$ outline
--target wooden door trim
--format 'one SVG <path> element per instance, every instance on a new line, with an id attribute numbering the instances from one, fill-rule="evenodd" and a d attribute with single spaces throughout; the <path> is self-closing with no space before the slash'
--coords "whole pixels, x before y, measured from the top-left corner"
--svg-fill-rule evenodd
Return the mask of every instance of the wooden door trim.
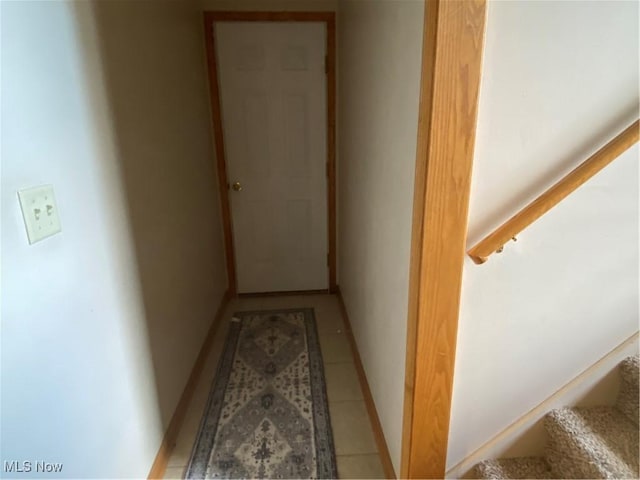
<path id="1" fill-rule="evenodd" d="M 444 0 L 425 0 L 422 70 L 415 180 L 409 295 L 401 470 L 401 478 L 444 478 L 447 452 L 461 285 L 465 251 L 468 210 L 486 10 L 485 0 L 470 0 L 459 2 Z"/>
<path id="2" fill-rule="evenodd" d="M 336 188 L 335 182 L 336 170 L 335 120 L 336 112 L 336 87 L 335 58 L 336 54 L 335 31 L 335 12 L 278 12 L 204 11 L 204 27 L 211 110 L 212 125 L 215 147 L 218 182 L 222 215 L 228 283 L 231 294 L 237 294 L 237 277 L 228 187 L 229 183 L 227 172 L 222 123 L 219 82 L 217 67 L 213 22 L 227 21 L 232 22 L 248 22 L 252 21 L 271 22 L 322 22 L 326 24 L 327 40 L 326 47 L 327 67 L 327 187 L 328 247 L 329 291 L 335 293 L 337 284 L 336 269 Z"/>

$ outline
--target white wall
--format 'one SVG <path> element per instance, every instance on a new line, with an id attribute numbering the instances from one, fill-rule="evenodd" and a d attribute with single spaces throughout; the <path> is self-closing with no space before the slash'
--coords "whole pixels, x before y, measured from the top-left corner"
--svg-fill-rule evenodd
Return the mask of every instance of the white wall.
<path id="1" fill-rule="evenodd" d="M 531 227 L 481 267 L 466 260 L 462 295 L 448 460 L 450 468 L 520 416 L 531 409 L 638 330 L 638 146 L 634 147 Z M 496 227 L 638 117 L 638 2 L 489 2 L 469 224 L 469 247 Z"/>
<path id="2" fill-rule="evenodd" d="M 338 254 L 339 282 L 395 469 L 399 473 L 402 423 L 411 224 L 416 147 L 424 5 L 423 1 L 378 0 L 374 2 L 344 1 L 340 6 L 338 49 L 339 53 L 338 186 Z"/>
<path id="3" fill-rule="evenodd" d="M 206 114 L 206 95 L 202 59 L 201 23 L 192 3 L 146 3 L 150 10 L 119 11 L 120 27 L 106 29 L 90 2 L 2 2 L 2 218 L 1 372 L 2 410 L 0 460 L 64 462 L 61 478 L 146 478 L 171 414 L 225 287 L 217 207 L 196 215 L 191 211 L 204 202 L 215 202 L 214 190 L 205 181 L 211 148 Z M 34 245 L 28 245 L 16 193 L 18 189 L 48 183 L 54 184 L 63 232 Z M 150 62 L 146 57 L 148 45 L 131 44 L 128 53 L 110 48 L 108 66 L 98 35 L 104 40 L 120 35 L 133 40 L 133 31 L 143 23 L 152 40 L 164 35 L 181 46 Z M 152 71 L 121 71 L 117 62 L 122 59 L 133 62 L 133 57 Z M 159 93 L 169 97 L 170 110 L 153 109 L 150 98 Z M 159 268 L 152 270 L 139 248 L 148 246 Z M 168 76 L 172 67 L 194 70 Z M 140 111 L 128 112 L 121 107 L 127 101 Z M 141 143 L 137 151 L 128 142 L 133 137 Z M 199 235 L 180 233 L 193 231 L 200 225 Z M 130 75 L 145 77 L 135 84 Z M 130 97 L 113 99 L 112 93 Z M 149 175 L 135 175 L 144 168 Z"/>

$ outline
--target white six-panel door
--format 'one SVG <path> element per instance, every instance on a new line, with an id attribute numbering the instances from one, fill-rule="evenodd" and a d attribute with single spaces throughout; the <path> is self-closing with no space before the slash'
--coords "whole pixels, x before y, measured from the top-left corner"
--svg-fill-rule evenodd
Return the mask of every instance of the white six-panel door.
<path id="1" fill-rule="evenodd" d="M 214 26 L 228 179 L 230 186 L 237 185 L 229 191 L 239 293 L 327 289 L 328 285 L 327 251 L 326 102 L 325 45 L 326 32 L 324 23 L 297 22 L 217 22 Z"/>

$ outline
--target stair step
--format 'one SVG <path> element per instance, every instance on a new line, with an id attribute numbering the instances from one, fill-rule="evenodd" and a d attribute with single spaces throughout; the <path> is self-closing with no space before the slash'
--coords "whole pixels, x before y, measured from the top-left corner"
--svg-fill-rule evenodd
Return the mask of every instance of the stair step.
<path id="1" fill-rule="evenodd" d="M 552 478 L 550 468 L 543 457 L 519 457 L 517 458 L 509 458 L 490 460 L 481 462 L 475 466 L 475 478 L 488 479 L 547 479 Z"/>
<path id="2" fill-rule="evenodd" d="M 640 355 L 636 354 L 636 355 L 628 357 L 622 361 L 619 365 L 620 372 L 623 379 L 628 382 L 633 384 L 637 388 L 639 387 L 640 379 Z"/>
<path id="3" fill-rule="evenodd" d="M 619 368 L 621 379 L 620 389 L 618 395 L 616 406 L 623 414 L 637 425 L 639 424 L 640 406 L 639 377 L 640 379 L 640 358 L 637 354 L 636 356 L 629 357 L 620 363 Z"/>
<path id="4" fill-rule="evenodd" d="M 549 437 L 546 458 L 554 475 L 559 478 L 638 478 L 638 460 L 639 438 L 637 426 L 627 419 L 625 415 L 613 407 L 593 407 L 589 408 L 565 408 L 554 410 L 545 416 L 545 427 Z"/>

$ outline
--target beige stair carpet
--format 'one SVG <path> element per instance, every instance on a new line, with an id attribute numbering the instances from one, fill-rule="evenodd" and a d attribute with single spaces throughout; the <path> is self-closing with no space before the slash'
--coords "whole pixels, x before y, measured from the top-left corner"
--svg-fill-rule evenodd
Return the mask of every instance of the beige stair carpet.
<path id="1" fill-rule="evenodd" d="M 616 406 L 620 411 L 636 425 L 639 425 L 639 403 L 640 397 L 639 393 L 640 361 L 640 357 L 636 355 L 637 356 L 629 357 L 622 362 L 619 367 L 619 371 L 622 379 Z"/>
<path id="2" fill-rule="evenodd" d="M 522 457 L 518 458 L 510 458 L 490 460 L 482 462 L 476 466 L 477 474 L 477 478 L 496 479 L 508 478 L 511 479 L 544 479 L 551 478 L 551 474 L 549 466 L 545 460 L 541 457 Z"/>
<path id="3" fill-rule="evenodd" d="M 640 478 L 639 465 L 639 435 L 638 431 L 639 407 L 639 356 L 626 358 L 619 366 L 621 382 L 618 397 L 615 405 L 586 408 L 563 408 L 551 411 L 545 418 L 545 427 L 548 437 L 548 441 L 544 457 L 527 457 L 487 460 L 479 463 L 474 469 L 475 477 L 486 479 L 526 479 L 560 478 L 564 479 L 595 478 L 601 479 Z"/>

